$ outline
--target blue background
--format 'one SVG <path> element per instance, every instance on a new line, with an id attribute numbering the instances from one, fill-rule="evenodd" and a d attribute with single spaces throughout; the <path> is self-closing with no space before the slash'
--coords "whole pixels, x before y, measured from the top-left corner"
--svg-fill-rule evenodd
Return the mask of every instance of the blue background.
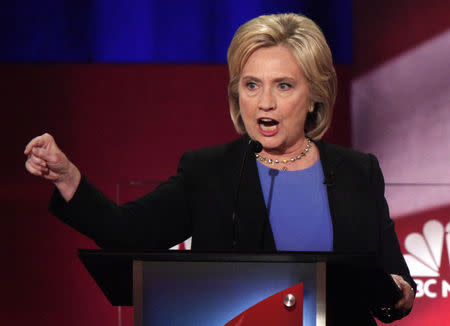
<path id="1" fill-rule="evenodd" d="M 319 24 L 323 30 L 331 47 L 336 63 L 349 63 L 352 59 L 352 9 L 351 0 L 234 0 L 221 1 L 201 0 L 180 1 L 136 0 L 94 0 L 90 1 L 70 0 L 42 0 L 38 1 L 24 0 L 8 0 L 0 2 L 0 62 L 141 62 L 164 63 L 225 63 L 227 49 L 234 33 L 241 24 L 261 14 L 292 12 L 305 14 Z"/>

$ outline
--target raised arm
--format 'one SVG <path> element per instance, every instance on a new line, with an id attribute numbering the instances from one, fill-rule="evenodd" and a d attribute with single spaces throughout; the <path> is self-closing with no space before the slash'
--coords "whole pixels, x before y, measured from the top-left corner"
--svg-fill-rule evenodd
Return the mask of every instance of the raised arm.
<path id="1" fill-rule="evenodd" d="M 142 197 L 121 206 L 110 200 L 98 190 L 82 175 L 78 169 L 59 148 L 51 135 L 45 134 L 31 140 L 24 150 L 27 157 L 25 165 L 27 170 L 32 174 L 53 182 L 57 188 L 51 199 L 50 206 L 50 211 L 61 220 L 83 234 L 91 238 L 102 248 L 128 250 L 166 249 L 188 238 L 191 234 L 191 222 L 184 180 L 184 167 L 192 165 L 189 155 L 184 155 L 178 168 L 178 173 L 162 184 L 154 191 Z"/>

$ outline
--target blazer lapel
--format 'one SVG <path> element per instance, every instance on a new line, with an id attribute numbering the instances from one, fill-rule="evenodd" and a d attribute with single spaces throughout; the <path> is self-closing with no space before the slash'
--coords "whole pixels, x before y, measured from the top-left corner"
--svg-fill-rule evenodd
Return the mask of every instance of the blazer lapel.
<path id="1" fill-rule="evenodd" d="M 236 208 L 236 225 L 238 229 L 237 239 L 238 243 L 237 248 L 240 251 L 274 251 L 276 250 L 262 191 L 254 153 L 250 151 L 247 155 L 247 160 L 243 172 Z M 239 181 L 240 168 L 245 154 L 247 151 L 249 138 L 246 134 L 238 143 L 238 146 L 234 146 L 229 153 L 229 157 L 234 160 L 233 167 L 231 173 L 231 180 L 225 180 L 226 190 L 224 191 L 232 197 L 230 219 L 234 208 L 234 204 Z"/>
<path id="2" fill-rule="evenodd" d="M 325 179 L 323 183 L 327 185 L 327 192 L 331 217 L 333 226 L 333 251 L 341 251 L 346 249 L 346 245 L 350 241 L 346 237 L 346 229 L 352 222 L 350 217 L 341 209 L 343 206 L 343 199 L 341 195 L 346 192 L 345 185 L 342 178 L 351 178 L 351 176 L 343 176 L 340 172 L 339 166 L 343 161 L 341 152 L 335 146 L 331 146 L 323 141 L 318 141 L 316 144 L 319 150 Z M 348 203 L 345 205 L 352 205 L 352 203 Z"/>
<path id="3" fill-rule="evenodd" d="M 240 230 L 243 237 L 241 240 L 242 249 L 255 250 L 276 251 L 275 244 L 262 191 L 255 155 L 251 152 L 248 157 L 247 164 L 244 170 L 245 172 L 242 180 L 239 204 L 239 212 L 241 212 L 241 221 Z M 250 235 L 257 238 L 250 239 Z"/>

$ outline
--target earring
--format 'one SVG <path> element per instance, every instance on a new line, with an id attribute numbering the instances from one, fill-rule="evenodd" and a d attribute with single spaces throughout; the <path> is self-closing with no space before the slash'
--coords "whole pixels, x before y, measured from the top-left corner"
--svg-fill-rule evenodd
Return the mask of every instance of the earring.
<path id="1" fill-rule="evenodd" d="M 315 103 L 311 103 L 309 110 L 310 114 L 311 113 L 314 111 Z"/>

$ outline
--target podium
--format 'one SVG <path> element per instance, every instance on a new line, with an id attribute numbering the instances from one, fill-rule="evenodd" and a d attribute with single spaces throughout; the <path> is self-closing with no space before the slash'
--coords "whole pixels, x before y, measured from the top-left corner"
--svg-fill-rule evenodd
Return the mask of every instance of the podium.
<path id="1" fill-rule="evenodd" d="M 187 251 L 124 252 L 96 250 L 80 250 L 79 255 L 82 262 L 112 305 L 134 305 L 134 321 L 136 326 L 146 325 L 252 325 L 244 322 L 253 319 L 256 313 L 260 318 L 286 318 L 291 321 L 296 320 L 290 324 L 285 322 L 279 324 L 287 325 L 308 325 L 327 326 L 327 304 L 335 305 L 336 300 L 327 300 L 341 291 L 327 287 L 330 270 L 339 279 L 342 275 L 361 275 L 371 278 L 370 289 L 362 288 L 368 285 L 354 276 L 346 294 L 371 291 L 371 300 L 379 302 L 389 301 L 393 290 L 387 274 L 374 264 L 375 259 L 374 255 L 323 253 L 312 252 L 302 253 L 285 252 L 269 253 L 203 253 Z"/>

